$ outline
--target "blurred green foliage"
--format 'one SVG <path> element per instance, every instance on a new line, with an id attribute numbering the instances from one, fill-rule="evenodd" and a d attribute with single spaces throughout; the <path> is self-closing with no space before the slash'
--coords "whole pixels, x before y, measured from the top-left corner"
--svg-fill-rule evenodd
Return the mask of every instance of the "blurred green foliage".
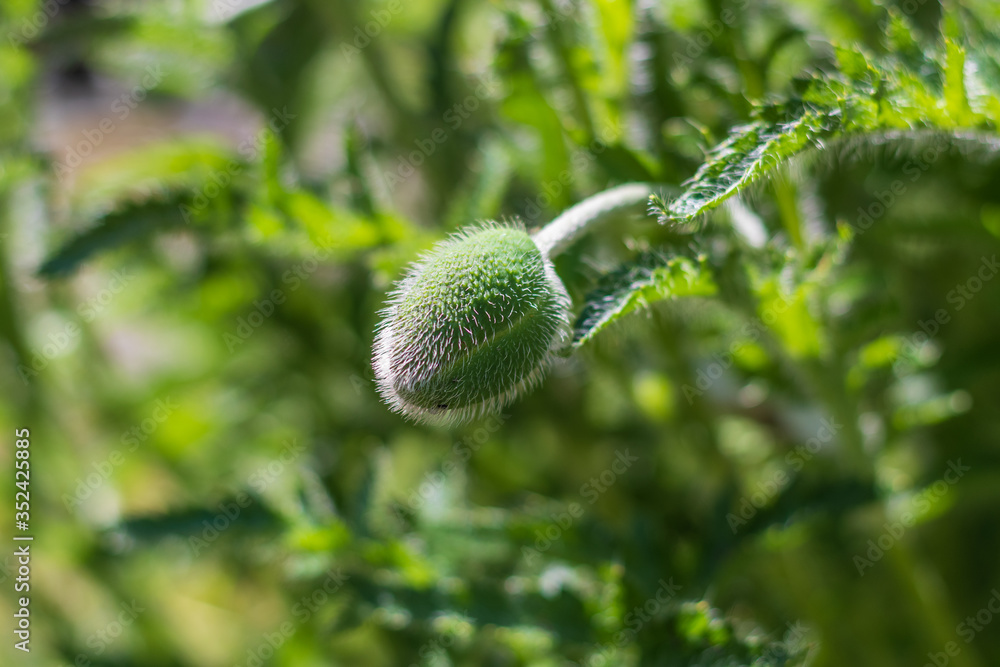
<path id="1" fill-rule="evenodd" d="M 995 665 L 1000 658 L 1000 626 L 989 606 L 1000 585 L 999 285 L 1000 197 L 997 145 L 1000 6 L 990 1 L 876 0 L 546 0 L 50 2 L 2 0 L 0 11 L 0 425 L 4 470 L 13 470 L 13 430 L 31 428 L 33 653 L 0 647 L 5 665 L 531 665 Z M 453 431 L 408 425 L 377 400 L 370 367 L 372 331 L 387 291 L 408 262 L 446 233 L 477 219 L 516 218 L 535 228 L 587 195 L 632 179 L 665 184 L 656 215 L 617 221 L 559 258 L 557 267 L 578 307 L 577 351 L 555 367 L 544 385 L 500 416 Z M 12 548 L 0 553 L 3 617 L 14 613 Z"/>

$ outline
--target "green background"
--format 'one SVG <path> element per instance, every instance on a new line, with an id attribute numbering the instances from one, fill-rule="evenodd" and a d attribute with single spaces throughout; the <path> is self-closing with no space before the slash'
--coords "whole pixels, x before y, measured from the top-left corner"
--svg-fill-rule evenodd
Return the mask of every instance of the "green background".
<path id="1" fill-rule="evenodd" d="M 1000 250 L 1000 190 L 994 143 L 929 134 L 844 141 L 805 156 L 696 225 L 676 229 L 640 215 L 621 219 L 568 251 L 556 264 L 578 310 L 601 276 L 620 265 L 640 276 L 651 249 L 702 253 L 718 293 L 667 300 L 624 318 L 554 366 L 544 384 L 496 417 L 449 429 L 413 425 L 392 414 L 375 393 L 369 357 L 379 308 L 406 264 L 448 233 L 477 220 L 518 218 L 533 229 L 588 195 L 629 180 L 662 183 L 668 198 L 731 128 L 750 120 L 751 102 L 792 94 L 798 74 L 838 68 L 834 45 L 884 54 L 890 16 L 906 23 L 919 50 L 937 49 L 942 10 L 938 2 L 638 0 L 271 1 L 244 8 L 233 2 L 3 2 L 0 6 L 0 456 L 5 474 L 0 616 L 13 625 L 14 429 L 31 430 L 32 653 L 22 655 L 4 629 L 0 660 L 10 665 L 429 665 L 922 665 L 991 666 L 1000 661 L 1000 621 L 987 605 L 1000 587 L 1000 347 L 1000 287 L 989 267 Z M 962 3 L 996 31 L 1000 9 L 984 0 Z"/>

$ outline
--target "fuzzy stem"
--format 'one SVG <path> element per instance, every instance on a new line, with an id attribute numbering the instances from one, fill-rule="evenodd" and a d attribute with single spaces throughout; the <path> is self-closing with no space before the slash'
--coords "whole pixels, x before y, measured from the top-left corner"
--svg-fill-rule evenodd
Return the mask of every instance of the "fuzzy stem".
<path id="1" fill-rule="evenodd" d="M 596 224 L 621 211 L 646 202 L 655 191 L 653 185 L 642 183 L 631 183 L 609 189 L 586 199 L 566 210 L 534 235 L 535 242 L 543 254 L 549 257 L 553 257 L 564 250 Z"/>

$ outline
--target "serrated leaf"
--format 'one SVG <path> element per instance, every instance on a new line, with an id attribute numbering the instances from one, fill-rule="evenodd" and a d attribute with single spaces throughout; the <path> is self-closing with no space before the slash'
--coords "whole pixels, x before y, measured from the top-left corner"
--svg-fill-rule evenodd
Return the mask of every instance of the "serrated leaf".
<path id="1" fill-rule="evenodd" d="M 922 56 L 918 41 L 913 34 L 914 30 L 912 25 L 905 15 L 897 8 L 891 7 L 888 11 L 888 19 L 885 29 L 885 43 L 889 50 L 900 54 Z"/>
<path id="2" fill-rule="evenodd" d="M 849 78 L 857 82 L 864 83 L 872 82 L 877 79 L 878 73 L 871 65 L 864 53 L 858 50 L 849 48 L 836 47 L 835 51 L 840 71 Z"/>
<path id="3" fill-rule="evenodd" d="M 655 302 L 668 299 L 697 296 L 713 296 L 718 290 L 704 254 L 693 258 L 684 256 L 668 256 L 661 253 L 648 253 L 637 261 L 624 266 L 606 275 L 595 290 L 589 295 L 575 325 L 573 347 L 579 347 L 588 342 L 601 331 L 628 314 Z"/>
<path id="4" fill-rule="evenodd" d="M 943 93 L 947 111 L 958 125 L 971 125 L 975 123 L 975 117 L 970 107 L 965 82 L 966 51 L 963 47 L 952 40 L 946 40 L 946 52 L 944 89 Z"/>
<path id="5" fill-rule="evenodd" d="M 155 232 L 179 227 L 186 223 L 183 206 L 191 206 L 190 196 L 173 196 L 168 198 L 129 203 L 115 211 L 104 216 L 93 226 L 77 234 L 62 245 L 46 259 L 39 269 L 39 275 L 50 278 L 68 274 L 75 270 L 86 260 L 98 253 L 150 235 Z"/>
<path id="6" fill-rule="evenodd" d="M 823 137 L 832 135 L 842 124 L 841 109 L 803 108 L 800 114 L 780 123 L 756 123 L 735 128 L 727 139 L 709 155 L 709 159 L 685 185 L 685 193 L 668 205 L 658 198 L 653 198 L 653 207 L 660 212 L 661 219 L 680 222 L 686 222 L 710 210 L 760 176 L 772 171 L 785 160 Z"/>
<path id="7" fill-rule="evenodd" d="M 759 178 L 772 173 L 792 157 L 808 149 L 822 149 L 834 138 L 891 130 L 933 129 L 948 132 L 975 130 L 995 131 L 1000 118 L 996 67 L 978 60 L 989 60 L 993 51 L 972 25 L 964 34 L 961 44 L 955 36 L 946 39 L 921 62 L 915 60 L 912 53 L 895 53 L 879 58 L 855 50 L 837 48 L 839 71 L 814 75 L 798 82 L 799 95 L 785 102 L 756 106 L 754 123 L 734 128 L 727 139 L 711 152 L 702 167 L 684 185 L 684 194 L 669 203 L 654 197 L 651 208 L 664 223 L 684 223 L 706 213 Z M 900 43 L 906 27 L 902 21 L 891 22 L 887 43 Z"/>

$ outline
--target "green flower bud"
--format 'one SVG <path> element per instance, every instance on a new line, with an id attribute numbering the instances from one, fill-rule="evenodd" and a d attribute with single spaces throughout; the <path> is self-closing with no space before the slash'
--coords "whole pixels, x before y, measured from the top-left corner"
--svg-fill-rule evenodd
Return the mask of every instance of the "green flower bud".
<path id="1" fill-rule="evenodd" d="M 625 184 L 597 194 L 568 209 L 531 237 L 522 227 L 492 223 L 464 231 L 437 245 L 431 252 L 413 265 L 391 295 L 377 332 L 372 356 L 378 389 L 391 408 L 419 421 L 454 423 L 497 411 L 540 381 L 555 352 L 569 342 L 571 301 L 549 258 L 571 246 L 583 234 L 608 218 L 646 202 L 653 191 L 649 184 Z"/>
<path id="2" fill-rule="evenodd" d="M 379 391 L 393 409 L 418 421 L 454 423 L 497 411 L 541 379 L 554 351 L 568 342 L 571 302 L 549 259 L 522 228 L 491 224 L 462 232 L 442 242 L 412 266 L 391 295 L 376 336 L 373 363 Z"/>

